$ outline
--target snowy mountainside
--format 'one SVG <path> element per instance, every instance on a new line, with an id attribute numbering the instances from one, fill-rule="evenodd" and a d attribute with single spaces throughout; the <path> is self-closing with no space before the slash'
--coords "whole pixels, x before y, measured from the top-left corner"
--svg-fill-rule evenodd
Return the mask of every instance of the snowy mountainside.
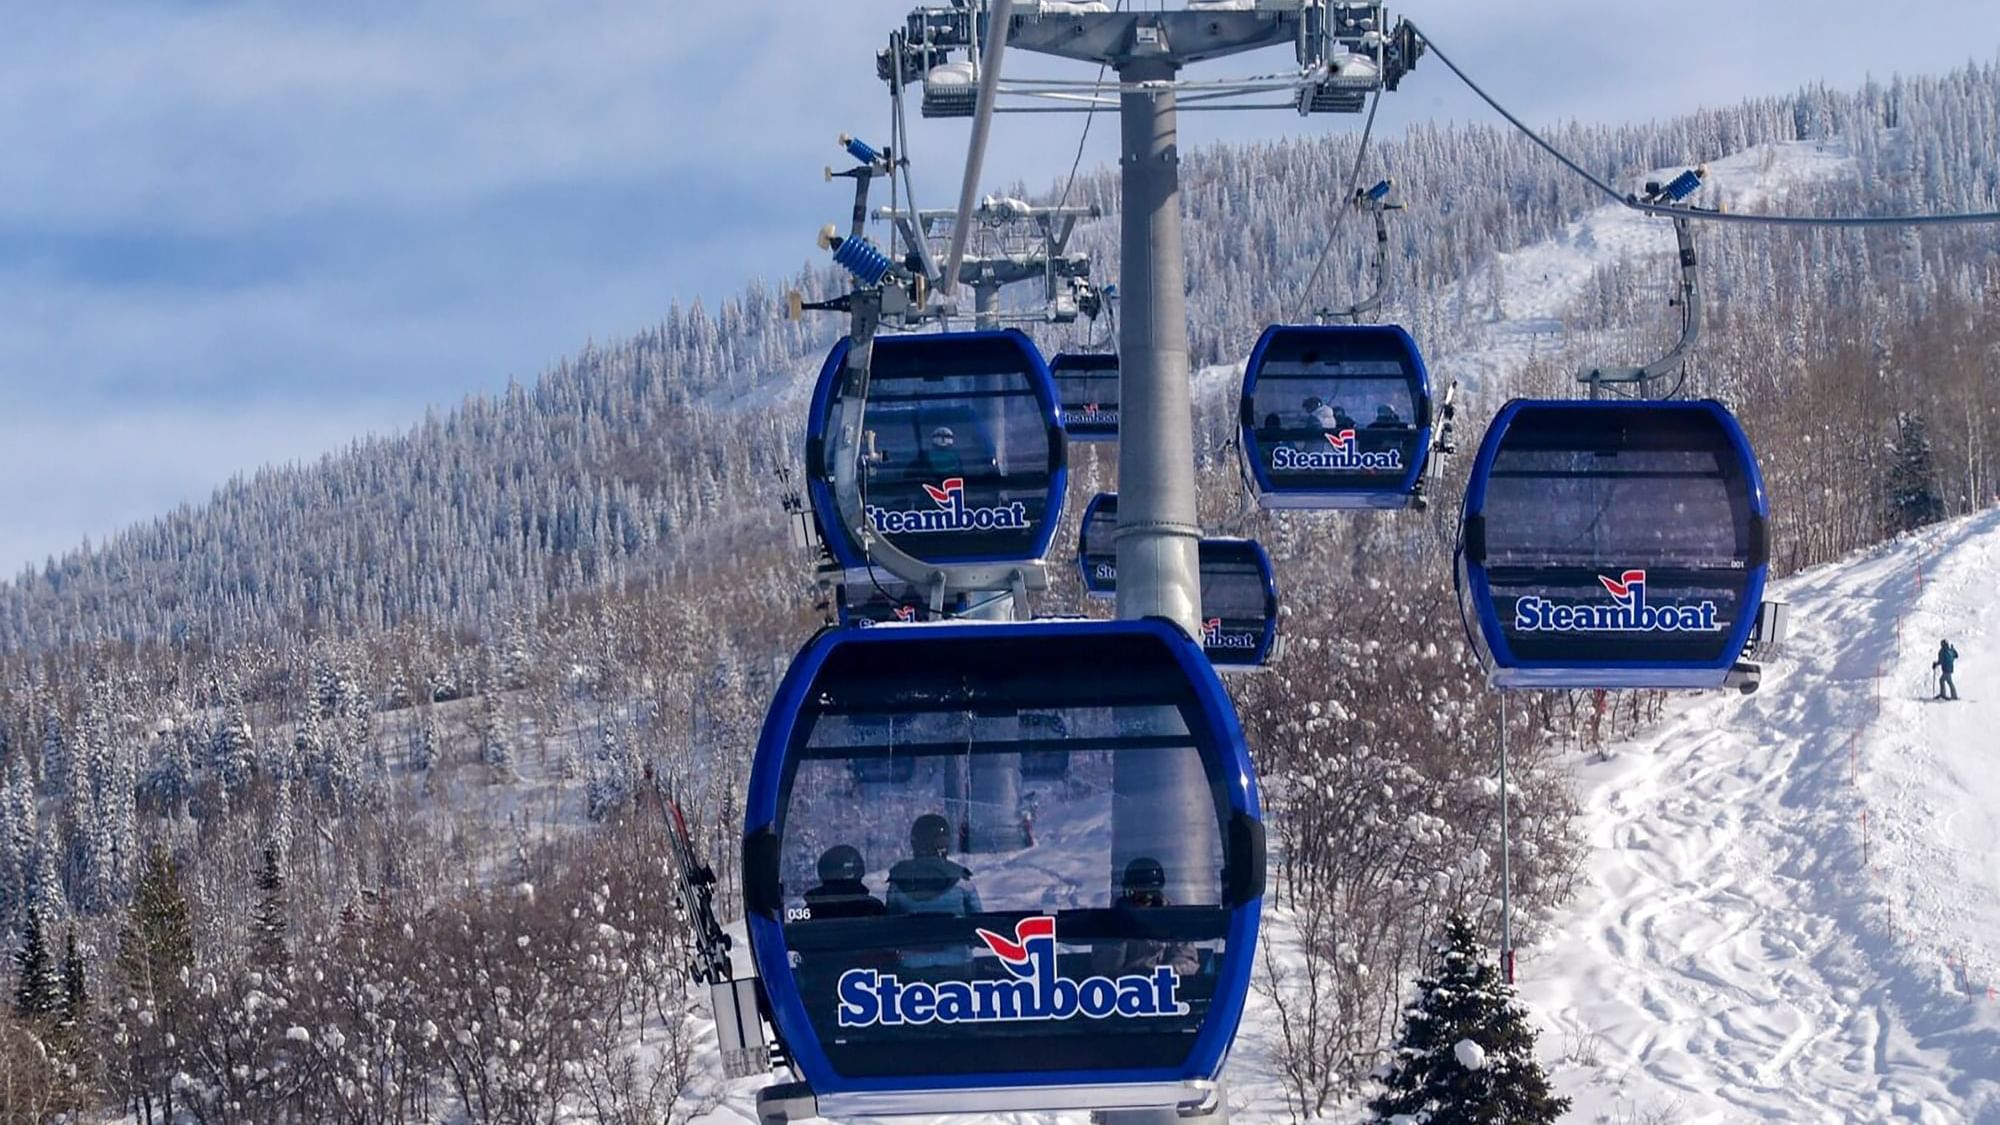
<path id="1" fill-rule="evenodd" d="M 1851 560 L 1801 573 L 1778 586 L 1792 607 L 1791 635 L 1757 695 L 1693 699 L 1652 734 L 1578 770 L 1591 838 L 1582 891 L 1547 939 L 1521 956 L 1522 995 L 1547 1026 L 1541 1046 L 1580 1122 L 1631 1120 L 1662 1112 L 1675 1122 L 1910 1120 L 1935 1123 L 2000 1122 L 2000 823 L 2000 770 L 1994 769 L 2000 701 L 1992 671 L 2000 661 L 2000 608 L 1989 579 L 2000 556 L 2000 511 L 1989 511 L 1912 535 Z M 1930 664 L 1942 635 L 1958 647 L 1964 702 L 1933 702 Z"/>

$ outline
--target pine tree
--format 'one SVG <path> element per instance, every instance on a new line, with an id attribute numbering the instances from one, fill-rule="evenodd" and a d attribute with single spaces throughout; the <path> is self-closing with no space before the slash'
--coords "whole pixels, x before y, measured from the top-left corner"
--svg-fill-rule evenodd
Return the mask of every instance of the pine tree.
<path id="1" fill-rule="evenodd" d="M 63 983 L 58 965 L 48 946 L 42 909 L 37 905 L 31 905 L 26 913 L 20 946 L 14 957 L 18 971 L 16 995 L 16 1012 L 26 1020 L 40 1019 L 56 1013 L 61 1006 Z"/>
<path id="2" fill-rule="evenodd" d="M 1888 484 L 1892 534 L 1911 530 L 1942 520 L 1945 515 L 1944 502 L 1938 491 L 1933 455 L 1927 427 L 1922 415 L 1914 411 L 1905 411 L 1898 414 L 1898 434 Z"/>
<path id="3" fill-rule="evenodd" d="M 84 964 L 77 944 L 74 926 L 66 931 L 60 972 L 61 998 L 59 1009 L 59 1026 L 67 1037 L 73 1038 L 86 1023 L 88 1015 L 88 996 Z"/>
<path id="4" fill-rule="evenodd" d="M 193 967 L 192 919 L 174 863 L 165 848 L 156 846 L 148 855 L 125 924 L 120 933 L 120 947 L 116 962 L 120 975 L 132 992 L 154 1006 L 164 1007 L 185 989 L 184 974 Z"/>
<path id="5" fill-rule="evenodd" d="M 289 964 L 289 953 L 286 940 L 288 928 L 288 906 L 277 846 L 265 846 L 255 881 L 259 896 L 252 923 L 252 929 L 257 952 L 267 971 L 282 976 Z"/>
<path id="6" fill-rule="evenodd" d="M 211 759 L 217 775 L 231 795 L 238 794 L 249 781 L 255 766 L 254 732 L 239 691 L 232 683 L 224 688 L 222 721 L 215 729 L 211 749 Z"/>
<path id="7" fill-rule="evenodd" d="M 114 968 L 131 1005 L 134 1021 L 127 1029 L 134 1096 L 149 1105 L 155 1097 L 164 1105 L 166 1121 L 174 1120 L 175 1087 L 172 1080 L 183 1064 L 176 1041 L 186 1015 L 191 971 L 194 963 L 191 912 L 180 887 L 179 874 L 166 848 L 156 846 L 149 852 L 122 930 Z"/>
<path id="8" fill-rule="evenodd" d="M 35 850 L 33 881 L 27 892 L 30 901 L 42 910 L 44 923 L 52 923 L 66 917 L 68 904 L 58 867 L 59 845 L 54 832 L 45 829 Z"/>
<path id="9" fill-rule="evenodd" d="M 441 743 L 441 734 L 434 706 L 427 703 L 418 708 L 419 718 L 415 726 L 410 748 L 410 766 L 413 771 L 421 773 L 429 770 L 436 764 Z"/>
<path id="10" fill-rule="evenodd" d="M 0 927 L 11 927 L 31 897 L 35 883 L 38 837 L 38 813 L 32 781 L 22 757 L 17 756 L 8 762 L 4 792 L 4 808 L 0 808 L 0 820 L 4 820 L 5 836 L 0 845 L 6 861 L 4 869 L 0 869 L 0 887 L 5 890 L 6 910 L 0 917 Z"/>
<path id="11" fill-rule="evenodd" d="M 1547 1078 L 1534 1056 L 1536 1034 L 1496 966 L 1485 958 L 1474 926 L 1462 913 L 1454 912 L 1447 920 L 1432 973 L 1418 980 L 1419 998 L 1404 1011 L 1405 1025 L 1383 1093 L 1369 1104 L 1378 1121 L 1402 1119 L 1433 1125 L 1537 1125 L 1556 1121 L 1570 1106 L 1570 1099 L 1552 1095 Z"/>
<path id="12" fill-rule="evenodd" d="M 481 742 L 482 759 L 499 779 L 510 780 L 516 776 L 513 750 L 514 722 L 511 711 L 496 685 L 489 682 L 481 698 L 478 723 Z"/>

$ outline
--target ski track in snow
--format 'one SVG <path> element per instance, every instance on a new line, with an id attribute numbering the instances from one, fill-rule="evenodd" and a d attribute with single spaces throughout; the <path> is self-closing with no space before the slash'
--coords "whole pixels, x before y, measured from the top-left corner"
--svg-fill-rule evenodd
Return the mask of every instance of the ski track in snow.
<path id="1" fill-rule="evenodd" d="M 1541 1048 L 1581 1121 L 1612 1121 L 1665 1110 L 1673 1122 L 1830 1121 L 2000 1122 L 2000 1005 L 1986 991 L 2000 981 L 2000 772 L 1994 771 L 2000 708 L 1977 698 L 2000 662 L 2000 606 L 1988 584 L 2000 551 L 2000 511 L 1990 511 L 1791 578 L 1780 591 L 1792 605 L 1792 635 L 1755 696 L 1694 697 L 1657 730 L 1579 771 L 1590 835 L 1583 890 L 1549 940 L 1521 955 L 1522 995 L 1546 1026 Z M 1924 700 L 1940 629 L 1959 647 L 1967 702 L 1938 704 Z"/>

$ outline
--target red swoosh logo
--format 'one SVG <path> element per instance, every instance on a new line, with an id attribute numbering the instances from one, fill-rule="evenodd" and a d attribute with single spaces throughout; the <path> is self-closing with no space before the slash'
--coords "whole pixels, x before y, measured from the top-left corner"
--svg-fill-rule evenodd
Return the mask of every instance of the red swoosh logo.
<path id="1" fill-rule="evenodd" d="M 1628 570 L 1623 573 L 1621 581 L 1602 576 L 1598 576 L 1601 584 L 1616 597 L 1623 598 L 1629 596 L 1631 584 L 1643 584 L 1646 580 L 1646 570 Z"/>
<path id="2" fill-rule="evenodd" d="M 1037 916 L 1024 919 L 1016 923 L 1014 940 L 985 929 L 977 929 L 976 933 L 991 950 L 1003 960 L 1014 963 L 1024 963 L 1029 960 L 1026 944 L 1029 939 L 1040 937 L 1054 938 L 1055 930 L 1055 918 L 1051 916 Z"/>
<path id="3" fill-rule="evenodd" d="M 949 504 L 951 493 L 963 491 L 963 477 L 944 479 L 942 489 L 925 483 L 923 487 L 934 502 L 940 505 Z"/>

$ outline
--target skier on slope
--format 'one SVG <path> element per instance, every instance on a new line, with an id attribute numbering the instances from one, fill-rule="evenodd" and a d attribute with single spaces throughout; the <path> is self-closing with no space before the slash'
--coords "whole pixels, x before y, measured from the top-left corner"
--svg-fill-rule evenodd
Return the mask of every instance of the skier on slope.
<path id="1" fill-rule="evenodd" d="M 1941 640 L 1937 658 L 1931 667 L 1941 673 L 1935 698 L 1939 700 L 1949 699 L 1955 701 L 1959 698 L 1953 678 L 1953 674 L 1958 653 L 1948 640 Z"/>

